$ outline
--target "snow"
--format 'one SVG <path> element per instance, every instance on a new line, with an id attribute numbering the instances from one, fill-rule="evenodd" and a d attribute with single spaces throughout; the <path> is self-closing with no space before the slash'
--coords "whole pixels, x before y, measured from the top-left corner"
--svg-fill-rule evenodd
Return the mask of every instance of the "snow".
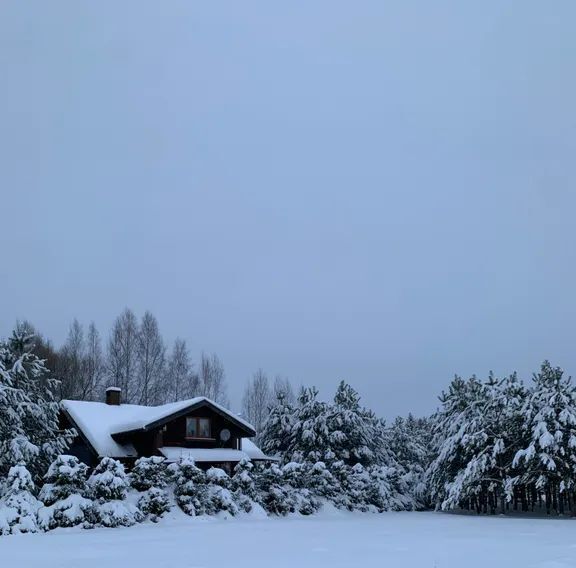
<path id="1" fill-rule="evenodd" d="M 238 462 L 244 459 L 250 459 L 247 453 L 239 450 L 224 448 L 193 448 L 171 447 L 162 447 L 160 450 L 167 460 L 172 462 L 176 462 L 183 458 L 189 458 L 196 462 Z"/>
<path id="2" fill-rule="evenodd" d="M 573 543 L 574 523 L 568 519 L 539 519 L 463 516 L 438 513 L 387 513 L 379 515 L 328 511 L 312 517 L 266 518 L 257 515 L 238 518 L 190 518 L 181 513 L 170 513 L 157 524 L 147 523 L 128 528 L 83 530 L 79 529 L 61 529 L 50 533 L 1 537 L 0 548 L 3 565 L 51 568 L 88 568 L 137 566 L 143 568 L 178 566 L 185 568 L 215 568 L 221 566 L 234 566 L 238 568 L 345 568 L 385 566 L 407 568 L 506 568 L 520 566 L 527 568 L 573 568 L 576 564 L 576 548 Z"/>
<path id="3" fill-rule="evenodd" d="M 61 404 L 96 451 L 100 457 L 108 456 L 115 457 L 134 457 L 138 454 L 131 443 L 121 444 L 115 441 L 111 436 L 116 426 L 136 415 L 147 407 L 126 404 L 118 405 L 109 405 L 104 403 L 94 402 L 63 400 Z"/>
<path id="4" fill-rule="evenodd" d="M 252 430 L 254 429 L 250 424 L 220 405 L 204 397 L 195 398 L 154 407 L 128 404 L 114 405 L 109 405 L 105 403 L 68 400 L 62 401 L 62 405 L 79 428 L 95 449 L 100 457 L 108 456 L 116 458 L 137 456 L 137 452 L 131 443 L 119 443 L 113 439 L 111 435 L 133 430 L 142 429 L 152 423 L 167 417 L 188 407 L 205 402 L 218 409 L 223 413 Z"/>
<path id="5" fill-rule="evenodd" d="M 279 459 L 277 458 L 266 456 L 262 450 L 248 438 L 242 438 L 242 451 L 252 460 L 258 460 L 279 461 Z"/>

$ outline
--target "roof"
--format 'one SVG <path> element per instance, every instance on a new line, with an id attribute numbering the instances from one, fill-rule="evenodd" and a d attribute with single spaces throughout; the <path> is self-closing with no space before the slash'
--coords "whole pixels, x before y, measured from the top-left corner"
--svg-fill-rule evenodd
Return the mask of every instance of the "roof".
<path id="1" fill-rule="evenodd" d="M 177 461 L 182 458 L 190 458 L 197 462 L 238 462 L 244 459 L 250 459 L 247 453 L 239 450 L 224 448 L 194 448 L 172 447 L 162 447 L 159 451 L 170 461 Z"/>
<path id="2" fill-rule="evenodd" d="M 190 399 L 158 406 L 140 406 L 142 410 L 135 415 L 134 419 L 130 419 L 125 422 L 116 425 L 112 431 L 112 435 L 124 434 L 129 432 L 142 431 L 149 429 L 162 424 L 166 419 L 171 418 L 180 413 L 188 411 L 200 406 L 208 406 L 224 416 L 244 429 L 255 434 L 254 427 L 249 423 L 219 404 L 205 397 L 197 397 Z"/>
<path id="3" fill-rule="evenodd" d="M 105 403 L 69 400 L 62 400 L 62 406 L 77 427 L 93 447 L 99 457 L 134 457 L 138 455 L 133 445 L 129 442 L 125 442 L 120 435 L 150 429 L 168 421 L 172 417 L 195 407 L 206 405 L 211 407 L 238 425 L 248 434 L 254 434 L 254 428 L 247 422 L 220 405 L 204 397 L 198 397 L 187 400 L 153 407 L 127 404 L 111 405 Z"/>
<path id="4" fill-rule="evenodd" d="M 252 460 L 279 461 L 279 458 L 272 457 L 265 455 L 259 447 L 253 442 L 247 438 L 242 438 L 242 451 Z"/>

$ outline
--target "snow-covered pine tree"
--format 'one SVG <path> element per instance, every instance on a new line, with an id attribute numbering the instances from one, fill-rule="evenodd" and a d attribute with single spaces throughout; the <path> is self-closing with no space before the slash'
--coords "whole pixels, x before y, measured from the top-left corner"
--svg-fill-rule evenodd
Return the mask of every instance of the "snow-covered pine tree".
<path id="1" fill-rule="evenodd" d="M 207 501 L 206 514 L 215 514 L 221 511 L 225 511 L 233 515 L 238 514 L 239 508 L 231 491 L 231 479 L 223 469 L 212 467 L 206 471 L 206 481 Z"/>
<path id="2" fill-rule="evenodd" d="M 34 337 L 22 328 L 15 330 L 8 341 L 0 343 L 0 476 L 7 474 L 11 466 L 22 462 L 26 463 L 34 479 L 39 480 L 55 457 L 63 453 L 72 441 L 74 432 L 70 430 L 61 431 L 58 424 L 59 406 L 53 397 L 58 382 L 51 378 L 43 362 L 32 351 Z"/>
<path id="3" fill-rule="evenodd" d="M 38 528 L 37 521 L 37 511 L 43 504 L 34 497 L 34 484 L 30 473 L 22 463 L 10 468 L 5 485 L 5 490 L 0 502 L 0 535 L 37 532 Z"/>
<path id="4" fill-rule="evenodd" d="M 433 456 L 431 445 L 431 424 L 428 418 L 416 418 L 410 413 L 407 418 L 397 417 L 388 432 L 388 439 L 389 447 L 404 472 L 403 478 L 407 485 L 409 494 L 416 500 L 418 508 L 425 508 L 428 503 L 428 497 L 427 486 L 424 478 Z"/>
<path id="5" fill-rule="evenodd" d="M 99 524 L 106 527 L 131 526 L 143 519 L 142 513 L 133 505 L 125 500 L 126 494 L 129 487 L 128 478 L 122 463 L 106 456 L 99 463 L 88 480 L 88 485 L 91 495 L 95 500 L 95 508 Z"/>
<path id="6" fill-rule="evenodd" d="M 268 513 L 283 516 L 295 511 L 295 503 L 290 488 L 285 482 L 282 470 L 277 464 L 274 463 L 266 467 L 258 466 L 254 471 L 255 485 L 256 483 L 258 502 Z"/>
<path id="7" fill-rule="evenodd" d="M 447 509 L 459 506 L 466 496 L 462 489 L 462 481 L 457 479 L 458 474 L 463 472 L 472 458 L 477 448 L 484 443 L 483 425 L 484 421 L 483 410 L 486 404 L 486 392 L 481 382 L 475 376 L 466 381 L 456 376 L 447 390 L 440 398 L 443 405 L 436 418 L 434 428 L 437 456 L 428 469 L 427 476 L 432 497 L 437 508 Z M 480 488 L 475 484 L 474 490 Z"/>
<path id="8" fill-rule="evenodd" d="M 208 492 L 206 486 L 206 476 L 204 472 L 196 466 L 193 460 L 187 458 L 183 458 L 176 464 L 171 464 L 170 468 L 175 482 L 175 488 L 176 502 L 185 513 L 191 516 L 203 515 L 210 506 L 208 502 Z"/>
<path id="9" fill-rule="evenodd" d="M 348 384 L 341 380 L 334 398 L 334 404 L 329 413 L 328 426 L 330 431 L 329 440 L 333 460 L 339 460 L 349 465 L 354 465 L 358 463 L 368 466 L 392 459 L 384 442 L 386 438 L 383 434 L 384 426 L 380 420 L 369 410 L 360 406 L 360 395 Z"/>
<path id="10" fill-rule="evenodd" d="M 87 527 L 93 526 L 96 520 L 94 505 L 93 501 L 86 497 L 87 491 L 86 476 L 88 467 L 73 456 L 61 455 L 51 464 L 45 477 L 46 482 L 39 493 L 39 499 L 46 505 L 38 510 L 38 526 L 44 530 L 48 530 L 58 527 L 68 527 L 80 525 Z"/>
<path id="11" fill-rule="evenodd" d="M 525 396 L 525 389 L 515 374 L 503 379 L 497 379 L 492 373 L 484 384 L 474 377 L 466 382 L 456 378 L 442 398 L 443 407 L 435 418 L 435 443 L 438 454 L 426 473 L 433 499 L 438 508 L 449 509 L 460 507 L 475 509 L 479 513 L 494 513 L 499 509 L 503 512 L 512 489 L 519 480 L 513 470 L 513 458 L 521 441 L 522 417 L 521 411 Z"/>
<path id="12" fill-rule="evenodd" d="M 140 457 L 136 462 L 130 474 L 130 483 L 133 488 L 139 491 L 144 491 L 154 487 L 159 488 L 164 488 L 168 481 L 168 474 L 166 460 L 162 456 Z"/>
<path id="13" fill-rule="evenodd" d="M 330 420 L 330 405 L 318 400 L 318 392 L 316 387 L 303 389 L 298 398 L 298 406 L 295 413 L 295 418 L 292 426 L 287 450 L 283 457 L 285 462 L 294 461 L 309 461 L 314 463 L 318 461 L 329 461 L 334 459 L 334 454 L 331 448 L 329 418 Z"/>
<path id="14" fill-rule="evenodd" d="M 272 408 L 265 423 L 262 431 L 260 435 L 261 448 L 267 454 L 273 456 L 278 455 L 282 456 L 289 451 L 289 445 L 292 429 L 295 419 L 295 407 L 287 400 L 284 390 L 279 390 L 276 403 Z"/>
<path id="15" fill-rule="evenodd" d="M 138 501 L 138 507 L 142 513 L 148 517 L 153 522 L 158 522 L 163 515 L 170 510 L 171 506 L 170 496 L 166 490 L 156 487 L 150 487 L 142 493 Z"/>
<path id="16" fill-rule="evenodd" d="M 104 457 L 96 467 L 88 480 L 88 485 L 91 491 L 93 498 L 104 501 L 124 499 L 129 486 L 127 476 L 123 464 L 112 458 Z"/>
<path id="17" fill-rule="evenodd" d="M 246 512 L 252 511 L 254 502 L 257 500 L 257 494 L 256 487 L 252 473 L 254 468 L 253 464 L 248 459 L 243 459 L 234 467 L 234 474 L 231 479 L 231 488 L 233 492 L 234 498 L 240 509 Z"/>
<path id="18" fill-rule="evenodd" d="M 523 408 L 526 432 L 529 437 L 529 443 L 518 451 L 514 459 L 514 464 L 519 470 L 519 478 L 524 487 L 523 492 L 530 488 L 532 493 L 543 494 L 548 513 L 552 509 L 562 514 L 570 502 L 568 496 L 573 493 L 576 470 L 576 393 L 570 377 L 566 377 L 560 367 L 554 367 L 546 360 L 542 365 L 539 373 L 534 376 L 534 384 Z M 527 496 L 523 496 L 523 501 L 527 500 Z"/>

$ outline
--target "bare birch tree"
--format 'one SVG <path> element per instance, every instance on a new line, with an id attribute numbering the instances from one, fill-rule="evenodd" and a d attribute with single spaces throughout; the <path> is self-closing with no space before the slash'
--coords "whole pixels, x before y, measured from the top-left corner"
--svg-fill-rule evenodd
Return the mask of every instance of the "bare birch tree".
<path id="1" fill-rule="evenodd" d="M 85 374 L 85 343 L 83 326 L 75 318 L 70 326 L 67 338 L 59 353 L 59 358 L 57 372 L 60 379 L 60 397 L 63 399 L 77 399 L 84 400 L 86 379 Z"/>
<path id="2" fill-rule="evenodd" d="M 291 383 L 289 379 L 280 375 L 276 375 L 274 382 L 273 389 L 273 400 L 272 404 L 276 404 L 277 401 L 282 397 L 285 402 L 289 404 L 294 404 L 296 401 L 296 397 Z"/>
<path id="3" fill-rule="evenodd" d="M 228 402 L 224 368 L 222 363 L 216 354 L 208 355 L 202 353 L 198 378 L 198 395 L 206 397 L 225 406 Z"/>
<path id="4" fill-rule="evenodd" d="M 243 415 L 254 427 L 257 433 L 257 440 L 267 418 L 272 404 L 272 392 L 267 375 L 260 368 L 253 376 L 247 385 L 244 393 L 242 403 Z"/>
<path id="5" fill-rule="evenodd" d="M 138 335 L 138 325 L 136 317 L 132 311 L 126 308 L 122 314 L 116 319 L 112 329 L 108 345 L 108 371 L 107 386 L 116 386 L 122 389 L 122 400 L 127 403 L 133 403 L 137 401 L 136 382 Z"/>
<path id="6" fill-rule="evenodd" d="M 105 375 L 105 365 L 100 336 L 94 322 L 90 322 L 86 338 L 85 356 L 86 376 L 88 388 L 86 400 L 100 400 L 102 396 L 101 392 Z"/>
<path id="7" fill-rule="evenodd" d="M 174 343 L 173 349 L 167 364 L 166 377 L 167 396 L 165 401 L 177 401 L 195 397 L 199 389 L 199 381 L 198 377 L 194 372 L 193 366 L 185 340 L 177 338 Z"/>
<path id="8" fill-rule="evenodd" d="M 165 364 L 165 346 L 159 331 L 157 319 L 147 310 L 142 319 L 137 342 L 137 389 L 139 404 L 146 405 L 160 403 L 160 389 L 165 387 L 162 383 L 165 376 L 164 368 Z"/>

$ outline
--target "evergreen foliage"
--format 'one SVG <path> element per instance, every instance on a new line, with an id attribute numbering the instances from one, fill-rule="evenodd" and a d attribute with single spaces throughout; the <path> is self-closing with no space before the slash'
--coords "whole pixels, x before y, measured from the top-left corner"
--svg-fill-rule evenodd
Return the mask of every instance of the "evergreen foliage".
<path id="1" fill-rule="evenodd" d="M 41 505 L 34 495 L 34 484 L 30 473 L 23 463 L 10 468 L 6 482 L 4 493 L 0 501 L 0 535 L 26 533 L 37 532 L 38 528 L 37 519 L 37 512 Z"/>
<path id="2" fill-rule="evenodd" d="M 55 461 L 51 464 L 45 477 L 46 482 L 40 491 L 39 498 L 45 505 L 38 510 L 38 526 L 44 530 L 48 530 L 60 527 L 69 527 L 81 525 L 88 528 L 93 526 L 96 521 L 96 515 L 93 501 L 86 497 L 87 489 L 86 479 L 87 467 L 76 458 L 72 456 L 63 455 L 57 457 Z"/>
<path id="3" fill-rule="evenodd" d="M 131 486 L 139 491 L 144 491 L 154 487 L 158 488 L 162 488 L 166 486 L 169 477 L 167 469 L 166 459 L 160 456 L 140 457 L 136 462 L 130 474 L 130 482 Z"/>
<path id="4" fill-rule="evenodd" d="M 171 506 L 169 494 L 166 490 L 156 487 L 151 487 L 143 492 L 138 501 L 138 507 L 142 513 L 148 517 L 153 522 L 158 522 L 163 515 L 170 510 Z"/>
<path id="5" fill-rule="evenodd" d="M 7 342 L 0 343 L 0 476 L 5 476 L 11 467 L 21 462 L 26 463 L 34 479 L 39 480 L 55 457 L 63 453 L 72 440 L 73 431 L 60 431 L 58 424 L 59 407 L 53 396 L 59 383 L 51 377 L 43 362 L 33 353 L 34 337 L 22 326 L 15 331 Z"/>

